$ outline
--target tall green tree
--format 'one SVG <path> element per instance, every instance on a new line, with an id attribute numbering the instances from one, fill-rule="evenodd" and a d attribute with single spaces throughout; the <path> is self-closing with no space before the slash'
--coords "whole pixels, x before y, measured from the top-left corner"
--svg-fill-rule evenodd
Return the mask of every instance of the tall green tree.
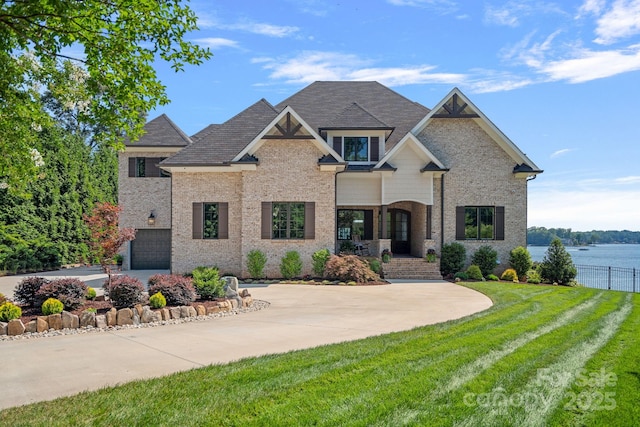
<path id="1" fill-rule="evenodd" d="M 96 143 L 119 147 L 124 134 L 134 140 L 142 133 L 146 112 L 168 101 L 165 88 L 158 79 L 152 63 L 159 59 L 169 62 L 174 70 L 179 71 L 187 64 L 199 64 L 212 56 L 209 51 L 185 40 L 187 34 L 197 29 L 197 16 L 182 0 L 28 0 L 5 0 L 0 3 L 0 153 L 0 187 L 15 193 L 24 191 L 27 183 L 39 175 L 42 162 L 39 150 L 33 145 L 42 129 L 49 126 L 51 119 L 43 98 L 45 90 L 58 100 L 65 111 L 74 111 L 78 123 L 102 127 L 100 134 L 95 136 Z"/>
<path id="2" fill-rule="evenodd" d="M 550 282 L 566 285 L 577 276 L 577 269 L 570 255 L 567 251 L 559 238 L 552 239 L 552 241 L 539 267 L 539 271 L 542 278 Z"/>

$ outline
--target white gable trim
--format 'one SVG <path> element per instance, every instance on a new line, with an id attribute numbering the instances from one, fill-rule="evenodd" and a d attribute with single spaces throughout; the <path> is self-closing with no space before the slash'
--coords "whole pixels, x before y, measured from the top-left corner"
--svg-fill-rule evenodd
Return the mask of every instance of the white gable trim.
<path id="1" fill-rule="evenodd" d="M 417 150 L 425 155 L 429 161 L 431 161 L 435 164 L 442 169 L 445 169 L 444 165 L 411 133 L 407 133 L 376 165 L 375 168 L 381 167 L 384 163 L 389 161 L 393 159 L 397 152 L 406 144 L 412 144 Z"/>
<path id="2" fill-rule="evenodd" d="M 432 119 L 435 114 L 456 94 L 463 102 L 467 104 L 470 109 L 480 117 L 472 119 L 518 164 L 525 163 L 535 170 L 540 171 L 539 167 L 530 159 L 498 128 L 488 118 L 480 109 L 478 109 L 456 86 L 412 129 L 411 133 L 417 135 L 422 132 Z"/>
<path id="3" fill-rule="evenodd" d="M 288 113 L 292 115 L 313 138 L 311 140 L 318 149 L 325 155 L 330 154 L 339 162 L 344 162 L 340 154 L 336 153 L 331 146 L 310 127 L 290 106 L 287 106 L 235 157 L 232 161 L 236 162 L 243 158 L 247 154 L 253 155 L 267 140 L 262 138 Z"/>

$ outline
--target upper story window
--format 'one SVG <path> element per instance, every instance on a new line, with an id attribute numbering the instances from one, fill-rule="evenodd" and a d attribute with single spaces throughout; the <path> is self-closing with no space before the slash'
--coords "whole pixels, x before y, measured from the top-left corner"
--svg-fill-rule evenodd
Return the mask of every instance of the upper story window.
<path id="1" fill-rule="evenodd" d="M 377 162 L 380 157 L 380 136 L 375 136 L 344 135 L 342 136 L 332 136 L 332 142 L 334 150 L 342 156 L 344 160 L 349 162 L 364 163 Z"/>
<path id="2" fill-rule="evenodd" d="M 365 162 L 369 161 L 369 138 L 367 137 L 355 136 L 343 137 L 343 158 L 347 161 L 361 162 Z"/>
<path id="3" fill-rule="evenodd" d="M 167 157 L 131 157 L 129 160 L 129 177 L 143 178 L 146 177 L 170 177 L 170 175 L 165 171 L 159 168 L 159 163 Z"/>

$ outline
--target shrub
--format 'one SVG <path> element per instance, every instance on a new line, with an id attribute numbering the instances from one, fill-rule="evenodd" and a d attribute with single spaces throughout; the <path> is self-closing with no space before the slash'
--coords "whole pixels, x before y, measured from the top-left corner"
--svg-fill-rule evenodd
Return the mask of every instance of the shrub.
<path id="1" fill-rule="evenodd" d="M 538 270 L 542 278 L 552 283 L 567 284 L 577 276 L 577 270 L 570 255 L 567 251 L 559 238 L 554 238 L 551 243 L 540 265 Z"/>
<path id="2" fill-rule="evenodd" d="M 486 279 L 490 281 L 498 281 L 500 280 L 499 277 L 494 274 L 489 274 L 491 275 L 488 275 Z"/>
<path id="3" fill-rule="evenodd" d="M 381 268 L 381 264 L 379 260 L 377 259 L 371 259 L 367 262 L 369 262 L 369 265 L 372 271 L 377 274 L 380 274 Z"/>
<path id="4" fill-rule="evenodd" d="M 82 305 L 85 301 L 87 293 L 87 287 L 85 283 L 78 279 L 74 278 L 64 278 L 53 280 L 41 286 L 39 290 L 36 293 L 37 304 L 41 306 L 43 302 L 50 298 L 59 299 L 67 310 L 73 310 Z"/>
<path id="5" fill-rule="evenodd" d="M 90 287 L 88 287 L 87 290 L 86 299 L 90 300 L 94 300 L 96 298 L 97 294 L 94 288 Z"/>
<path id="6" fill-rule="evenodd" d="M 48 315 L 61 313 L 64 309 L 64 304 L 60 300 L 53 298 L 48 298 L 42 305 L 41 309 L 43 315 Z"/>
<path id="7" fill-rule="evenodd" d="M 20 318 L 22 314 L 21 308 L 8 301 L 7 301 L 0 305 L 0 321 L 7 322 L 11 320 Z"/>
<path id="8" fill-rule="evenodd" d="M 466 249 L 461 243 L 453 242 L 442 246 L 440 265 L 442 274 L 445 275 L 453 274 L 463 269 L 466 257 Z"/>
<path id="9" fill-rule="evenodd" d="M 264 277 L 263 271 L 267 261 L 267 257 L 262 251 L 258 250 L 251 250 L 247 255 L 247 268 L 251 277 L 255 279 Z"/>
<path id="10" fill-rule="evenodd" d="M 5 298 L 4 294 L 0 293 L 0 305 L 3 304 L 8 301 L 6 297 Z"/>
<path id="11" fill-rule="evenodd" d="M 149 298 L 149 303 L 151 307 L 156 309 L 165 307 L 166 305 L 166 300 L 162 293 L 158 292 L 154 294 Z"/>
<path id="12" fill-rule="evenodd" d="M 354 255 L 345 255 L 341 256 L 331 255 L 326 265 L 325 272 L 325 276 L 332 280 L 337 280 L 345 282 L 355 281 L 356 282 L 367 282 L 380 280 L 380 277 L 372 271 L 368 264 L 360 258 Z"/>
<path id="13" fill-rule="evenodd" d="M 136 278 L 125 275 L 121 276 L 112 276 L 110 282 L 106 280 L 104 285 L 105 295 L 111 300 L 114 307 L 119 309 L 122 308 L 132 307 L 143 300 L 144 285 Z"/>
<path id="14" fill-rule="evenodd" d="M 534 269 L 530 269 L 526 274 L 527 282 L 533 284 L 537 284 L 541 283 L 542 280 L 538 271 Z"/>
<path id="15" fill-rule="evenodd" d="M 191 279 L 180 275 L 170 275 L 157 274 L 149 277 L 149 294 L 154 294 L 160 291 L 166 299 L 167 305 L 175 306 L 190 305 L 196 298 L 196 292 L 192 283 Z"/>
<path id="16" fill-rule="evenodd" d="M 289 279 L 300 276 L 302 269 L 302 262 L 299 253 L 296 251 L 290 251 L 285 254 L 281 261 L 280 268 L 281 275 L 285 279 Z"/>
<path id="17" fill-rule="evenodd" d="M 483 276 L 479 266 L 477 265 L 473 264 L 471 265 L 470 265 L 466 272 L 469 278 L 475 280 L 483 280 Z"/>
<path id="18" fill-rule="evenodd" d="M 14 297 L 16 301 L 33 307 L 37 306 L 38 299 L 36 296 L 37 291 L 45 284 L 49 283 L 48 279 L 41 277 L 26 277 L 16 287 L 14 290 Z"/>
<path id="19" fill-rule="evenodd" d="M 211 300 L 215 298 L 224 297 L 225 294 L 224 289 L 224 282 L 220 277 L 218 268 L 214 267 L 201 267 L 196 268 L 192 273 L 192 283 L 201 299 L 207 300 Z"/>
<path id="20" fill-rule="evenodd" d="M 354 254 L 356 248 L 354 243 L 350 240 L 345 240 L 340 243 L 340 245 L 339 249 L 340 253 L 349 254 Z"/>
<path id="21" fill-rule="evenodd" d="M 509 281 L 517 282 L 518 281 L 518 277 L 517 272 L 513 269 L 507 269 L 502 273 L 501 278 L 502 280 Z"/>
<path id="22" fill-rule="evenodd" d="M 519 246 L 510 251 L 510 257 L 509 262 L 511 266 L 516 272 L 519 278 L 526 277 L 527 273 L 531 268 L 533 264 L 531 258 L 529 251 L 525 247 Z"/>
<path id="23" fill-rule="evenodd" d="M 325 266 L 331 255 L 330 251 L 327 249 L 322 249 L 317 251 L 312 255 L 313 269 L 314 274 L 318 277 L 323 277 L 325 270 Z"/>
<path id="24" fill-rule="evenodd" d="M 472 263 L 478 265 L 481 271 L 483 276 L 487 276 L 490 274 L 492 274 L 497 264 L 497 260 L 498 256 L 497 251 L 490 246 L 486 245 L 481 247 L 472 255 Z"/>
<path id="25" fill-rule="evenodd" d="M 454 279 L 467 280 L 469 279 L 469 277 L 467 273 L 461 271 L 456 273 L 455 272 Z"/>

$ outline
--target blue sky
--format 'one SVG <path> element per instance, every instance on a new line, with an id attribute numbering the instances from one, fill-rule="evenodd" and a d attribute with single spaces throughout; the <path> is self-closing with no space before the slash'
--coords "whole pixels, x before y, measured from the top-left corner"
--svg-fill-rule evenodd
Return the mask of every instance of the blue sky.
<path id="1" fill-rule="evenodd" d="M 640 230 L 640 0 L 512 1 L 400 0 L 332 0 L 208 1 L 196 0 L 189 3 L 198 15 L 200 31 L 189 35 L 189 39 L 210 48 L 215 56 L 203 65 L 174 74 L 166 64 L 158 64 L 157 71 L 173 102 L 151 113 L 150 118 L 166 113 L 189 135 L 212 123 L 222 123 L 262 97 L 275 104 L 316 80 L 376 80 L 411 99 L 431 108 L 456 85 L 545 172 L 529 183 L 528 226 L 563 227 L 575 230 L 610 229 Z"/>

